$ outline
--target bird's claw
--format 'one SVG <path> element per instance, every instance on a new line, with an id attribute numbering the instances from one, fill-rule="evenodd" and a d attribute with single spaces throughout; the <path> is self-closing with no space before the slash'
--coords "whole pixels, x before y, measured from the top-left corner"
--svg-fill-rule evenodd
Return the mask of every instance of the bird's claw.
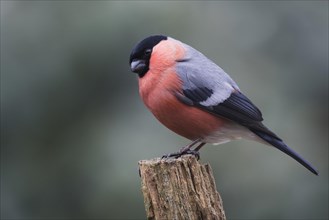
<path id="1" fill-rule="evenodd" d="M 188 154 L 190 154 L 196 157 L 197 160 L 201 159 L 200 158 L 200 152 L 198 151 L 192 150 L 188 150 L 184 152 L 182 152 L 182 154 L 180 156 Z"/>

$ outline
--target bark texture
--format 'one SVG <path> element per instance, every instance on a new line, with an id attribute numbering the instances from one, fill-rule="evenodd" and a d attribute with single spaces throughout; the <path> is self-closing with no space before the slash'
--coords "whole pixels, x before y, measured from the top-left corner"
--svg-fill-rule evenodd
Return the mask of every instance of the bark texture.
<path id="1" fill-rule="evenodd" d="M 145 209 L 146 209 L 147 219 L 155 219 L 159 220 L 168 219 L 176 219 L 174 220 L 187 219 L 195 220 L 204 219 L 211 219 L 224 220 L 226 219 L 221 198 L 216 189 L 216 186 L 211 168 L 209 164 L 200 164 L 194 156 L 187 155 L 177 159 L 170 158 L 166 159 L 155 158 L 157 159 L 139 161 L 139 166 L 141 178 Z"/>

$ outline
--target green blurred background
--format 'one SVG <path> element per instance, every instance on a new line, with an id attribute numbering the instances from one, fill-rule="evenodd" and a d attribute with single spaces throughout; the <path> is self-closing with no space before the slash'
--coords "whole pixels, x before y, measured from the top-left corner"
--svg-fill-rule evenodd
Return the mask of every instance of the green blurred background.
<path id="1" fill-rule="evenodd" d="M 328 1 L 232 1 L 209 2 L 59 1 L 1 1 L 1 219 L 43 219 L 72 218 L 95 219 L 144 219 L 145 215 L 137 164 L 139 160 L 152 158 L 171 152 L 188 143 L 186 139 L 176 135 L 161 125 L 144 106 L 138 95 L 137 76 L 130 72 L 128 60 L 131 49 L 140 40 L 149 35 L 159 33 L 171 36 L 193 46 L 221 66 L 239 85 L 242 91 L 262 110 L 266 124 L 291 146 L 319 169 L 321 175 L 316 177 L 292 159 L 275 149 L 247 141 L 238 141 L 218 146 L 208 145 L 202 149 L 201 161 L 210 163 L 215 174 L 218 189 L 222 196 L 226 213 L 229 219 L 328 219 Z"/>

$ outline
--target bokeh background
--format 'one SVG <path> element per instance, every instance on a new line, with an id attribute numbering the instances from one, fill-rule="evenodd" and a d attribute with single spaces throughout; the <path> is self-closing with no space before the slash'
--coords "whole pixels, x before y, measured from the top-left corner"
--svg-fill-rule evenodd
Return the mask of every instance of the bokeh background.
<path id="1" fill-rule="evenodd" d="M 149 159 L 172 152 L 189 142 L 185 139 L 176 135 L 158 123 L 144 106 L 138 95 L 137 76 L 129 71 L 128 59 L 131 49 L 140 40 L 149 35 L 159 33 L 171 36 L 193 46 L 218 64 L 231 75 L 243 91 L 262 111 L 265 117 L 265 123 L 291 146 L 319 169 L 321 175 L 316 177 L 292 159 L 275 149 L 247 141 L 238 141 L 218 146 L 208 145 L 202 149 L 201 161 L 210 163 L 215 174 L 218 189 L 222 196 L 226 213 L 229 219 L 328 219 L 328 1 L 205 1 L 201 2 L 107 1 L 1 1 L 1 219 L 145 219 L 137 162 L 143 159 Z"/>

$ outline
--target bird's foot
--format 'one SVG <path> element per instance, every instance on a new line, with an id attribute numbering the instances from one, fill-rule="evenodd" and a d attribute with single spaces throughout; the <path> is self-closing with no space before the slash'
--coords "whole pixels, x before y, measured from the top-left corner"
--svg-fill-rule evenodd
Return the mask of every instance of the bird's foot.
<path id="1" fill-rule="evenodd" d="M 184 155 L 190 154 L 195 156 L 197 159 L 198 160 L 200 159 L 200 155 L 199 151 L 187 149 L 188 150 L 172 153 L 170 153 L 162 156 L 162 159 L 166 159 L 172 157 L 176 158 L 176 159 Z"/>

